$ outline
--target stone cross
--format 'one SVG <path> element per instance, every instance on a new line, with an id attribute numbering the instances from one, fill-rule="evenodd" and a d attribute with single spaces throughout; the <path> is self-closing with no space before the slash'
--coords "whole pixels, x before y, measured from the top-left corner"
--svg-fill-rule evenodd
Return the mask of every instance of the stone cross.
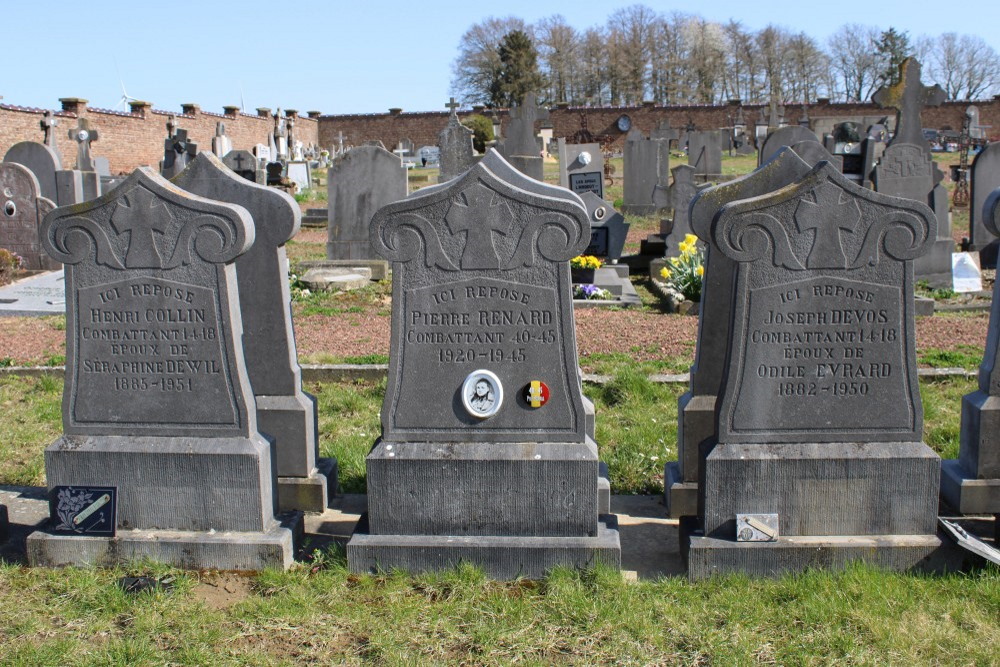
<path id="1" fill-rule="evenodd" d="M 77 163 L 77 169 L 81 171 L 91 172 L 95 171 L 93 160 L 90 153 L 90 143 L 99 139 L 99 134 L 97 130 L 93 130 L 89 128 L 89 121 L 85 118 L 79 118 L 77 128 L 70 130 L 68 134 L 69 138 L 75 140 L 78 146 Z"/>
<path id="2" fill-rule="evenodd" d="M 451 97 L 449 102 L 445 105 L 450 111 L 451 116 L 457 116 L 457 109 L 461 104 L 457 103 L 454 97 Z"/>
<path id="3" fill-rule="evenodd" d="M 39 122 L 44 136 L 43 143 L 51 148 L 56 149 L 55 140 L 54 129 L 58 122 L 51 111 L 45 111 L 43 119 Z"/>
<path id="4" fill-rule="evenodd" d="M 177 127 L 176 118 L 172 113 L 168 118 L 166 126 L 168 133 L 168 138 L 173 138 L 175 134 Z"/>
<path id="5" fill-rule="evenodd" d="M 922 147 L 929 154 L 929 146 L 922 133 L 921 112 L 925 106 L 938 106 L 946 100 L 946 94 L 940 85 L 924 86 L 921 81 L 921 64 L 913 57 L 904 60 L 899 67 L 899 81 L 893 85 L 881 87 L 873 96 L 872 100 L 881 107 L 896 109 L 897 119 L 894 138 L 891 143 L 914 144 Z"/>
<path id="6" fill-rule="evenodd" d="M 462 197 L 452 203 L 445 217 L 449 230 L 454 234 L 466 231 L 466 242 L 460 265 L 462 269 L 500 269 L 501 261 L 493 241 L 493 232 L 506 236 L 509 232 L 511 224 L 511 212 L 503 201 L 494 201 L 494 192 L 485 187 L 471 187 L 462 193 Z"/>
<path id="7" fill-rule="evenodd" d="M 664 119 L 657 128 L 652 131 L 650 139 L 661 140 L 665 139 L 669 142 L 677 141 L 679 138 L 679 131 L 671 127 L 669 119 Z"/>
<path id="8" fill-rule="evenodd" d="M 534 92 L 529 92 L 525 97 L 522 104 L 514 107 L 510 112 L 511 121 L 509 125 L 510 136 L 509 141 L 505 142 L 507 155 L 525 155 L 538 156 L 537 142 L 535 138 L 535 125 L 536 121 L 549 119 L 549 113 L 547 109 L 538 106 Z"/>

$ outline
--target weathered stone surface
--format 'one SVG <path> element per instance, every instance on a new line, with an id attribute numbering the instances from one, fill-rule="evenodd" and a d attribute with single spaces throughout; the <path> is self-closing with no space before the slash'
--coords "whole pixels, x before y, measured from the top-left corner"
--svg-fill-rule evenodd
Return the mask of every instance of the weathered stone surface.
<path id="1" fill-rule="evenodd" d="M 666 234 L 665 245 L 665 256 L 670 257 L 680 255 L 679 245 L 692 230 L 689 214 L 689 209 L 692 201 L 698 192 L 705 185 L 700 185 L 695 182 L 696 171 L 694 167 L 682 164 L 672 168 L 673 180 L 670 189 L 671 206 L 673 214 L 669 231 L 661 228 L 661 232 Z"/>
<path id="2" fill-rule="evenodd" d="M 988 246 L 996 243 L 996 238 L 988 231 L 986 219 L 989 213 L 984 208 L 987 200 L 993 191 L 1000 186 L 1000 143 L 994 142 L 989 144 L 978 153 L 972 163 L 970 176 L 971 190 L 971 199 L 969 211 L 969 229 L 970 249 L 981 251 Z M 995 267 L 996 251 L 991 253 Z"/>
<path id="3" fill-rule="evenodd" d="M 678 471 L 666 473 L 678 482 L 667 487 L 668 511 L 672 517 L 679 517 L 679 506 L 689 509 L 696 504 L 697 483 L 701 469 L 699 449 L 716 436 L 715 410 L 717 398 L 722 388 L 730 337 L 733 302 L 733 283 L 737 266 L 735 262 L 719 251 L 711 232 L 712 219 L 726 203 L 764 195 L 789 185 L 808 173 L 810 167 L 790 149 L 783 148 L 769 161 L 749 175 L 700 191 L 692 202 L 690 209 L 692 230 L 706 245 L 701 307 L 695 361 L 691 369 L 690 389 L 678 401 Z M 677 504 L 672 498 L 671 489 L 677 494 L 686 495 L 687 500 Z"/>
<path id="4" fill-rule="evenodd" d="M 250 151 L 242 150 L 234 150 L 227 153 L 222 159 L 222 163 L 242 178 L 254 183 L 262 185 L 266 185 L 266 172 L 260 168 L 260 161 Z"/>
<path id="5" fill-rule="evenodd" d="M 716 131 L 691 131 L 688 136 L 688 164 L 695 168 L 695 176 L 702 181 L 717 180 L 721 175 L 721 148 L 722 144 L 720 132 Z"/>
<path id="6" fill-rule="evenodd" d="M 535 93 L 529 93 L 525 96 L 523 104 L 514 106 L 509 112 L 509 121 L 505 129 L 504 137 L 497 145 L 497 150 L 513 167 L 537 181 L 543 180 L 543 163 L 536 133 L 536 122 L 549 119 L 549 111 L 537 105 Z"/>
<path id="7" fill-rule="evenodd" d="M 456 111 L 458 105 L 452 97 L 448 106 L 451 112 L 447 123 L 439 134 L 438 145 L 440 151 L 439 182 L 444 182 L 452 179 L 463 173 L 475 163 L 475 152 L 473 146 L 473 131 L 460 123 Z"/>
<path id="8" fill-rule="evenodd" d="M 160 166 L 160 172 L 163 177 L 170 179 L 179 174 L 198 153 L 198 145 L 193 140 L 189 140 L 187 130 L 181 129 L 174 131 L 175 125 L 168 121 L 168 136 L 164 142 L 164 158 Z"/>
<path id="9" fill-rule="evenodd" d="M 59 203 L 59 192 L 56 179 L 56 173 L 63 170 L 59 155 L 51 147 L 35 142 L 25 141 L 13 145 L 4 156 L 3 163 L 14 163 L 22 165 L 30 171 L 36 178 L 39 186 L 37 190 L 39 195 L 55 203 Z"/>
<path id="10" fill-rule="evenodd" d="M 407 196 L 407 174 L 399 157 L 377 146 L 361 146 L 352 149 L 334 161 L 328 172 L 328 208 L 330 216 L 328 226 L 327 257 L 333 260 L 375 259 L 376 255 L 369 242 L 369 228 L 372 217 L 378 209 L 390 203 L 403 199 Z"/>
<path id="11" fill-rule="evenodd" d="M 39 183 L 34 174 L 27 168 L 16 162 L 0 162 L 0 247 L 15 253 L 21 257 L 22 262 L 21 267 L 28 270 L 54 270 L 60 268 L 59 264 L 42 251 L 39 232 L 43 217 L 56 206 L 53 202 L 41 195 Z"/>
<path id="12" fill-rule="evenodd" d="M 560 137 L 557 141 L 558 151 L 560 182 L 561 186 L 569 189 L 578 195 L 582 195 L 586 192 L 593 192 L 599 197 L 604 198 L 604 160 L 600 145 L 596 143 L 582 144 L 567 144 L 565 138 Z"/>
<path id="13" fill-rule="evenodd" d="M 216 125 L 216 133 L 212 140 L 212 151 L 217 157 L 222 158 L 228 154 L 233 150 L 232 141 L 226 134 L 224 122 L 220 121 Z"/>
<path id="14" fill-rule="evenodd" d="M 819 143 L 819 139 L 811 129 L 797 125 L 791 125 L 775 129 L 768 134 L 758 153 L 758 165 L 765 163 L 772 157 L 784 146 L 791 147 L 798 143 L 808 141 Z"/>
<path id="15" fill-rule="evenodd" d="M 823 145 L 817 140 L 804 140 L 796 143 L 790 147 L 805 161 L 811 165 L 817 164 L 821 161 L 827 161 L 834 165 L 839 171 L 843 171 L 843 157 L 839 155 L 835 156 L 829 153 Z"/>
<path id="16" fill-rule="evenodd" d="M 651 215 L 659 209 L 664 196 L 657 196 L 658 192 L 664 193 L 668 192 L 670 176 L 669 139 L 646 139 L 640 130 L 633 127 L 626 137 L 623 151 L 623 213 L 634 215 Z"/>
<path id="17" fill-rule="evenodd" d="M 1000 349 L 1000 288 L 995 284 L 984 358 L 979 370 L 978 389 L 962 398 L 962 408 L 959 459 L 943 462 L 942 495 L 953 508 L 963 513 L 1000 513 L 1000 366 L 997 362 Z M 984 203 L 983 212 L 984 231 L 1000 237 L 1000 188 L 993 191 Z"/>
<path id="18" fill-rule="evenodd" d="M 307 269 L 300 279 L 310 290 L 319 291 L 343 291 L 355 289 L 369 285 L 372 279 L 371 269 L 367 267 L 327 266 L 322 266 Z"/>
<path id="19" fill-rule="evenodd" d="M 584 192 L 581 197 L 587 209 L 589 218 L 591 222 L 591 241 L 583 253 L 612 261 L 616 261 L 621 258 L 630 225 L 621 214 L 616 211 L 609 203 L 592 192 Z"/>
<path id="20" fill-rule="evenodd" d="M 348 545 L 349 564 L 356 571 L 396 565 L 416 570 L 441 569 L 466 557 L 496 577 L 539 576 L 556 563 L 584 566 L 599 558 L 618 562 L 618 534 L 600 529 L 599 519 L 599 466 L 579 377 L 568 260 L 582 252 L 590 240 L 590 227 L 582 200 L 570 191 L 529 179 L 492 151 L 462 176 L 380 209 L 372 223 L 371 244 L 393 264 L 393 303 L 389 377 L 382 413 L 382 436 L 367 458 L 370 527 L 359 529 Z"/>
<path id="21" fill-rule="evenodd" d="M 46 450 L 46 476 L 49 486 L 106 486 L 118 488 L 117 530 L 184 532 L 179 541 L 205 545 L 205 553 L 218 560 L 199 560 L 173 545 L 175 535 L 164 535 L 164 547 L 158 551 L 154 541 L 140 551 L 148 556 L 184 567 L 221 568 L 251 552 L 263 560 L 274 551 L 276 523 L 272 443 L 259 434 L 241 343 L 243 334 L 234 262 L 254 241 L 254 224 L 246 208 L 201 198 L 173 185 L 142 167 L 106 196 L 84 204 L 57 209 L 46 215 L 42 230 L 45 251 L 66 265 L 67 305 L 67 370 L 63 402 L 63 436 Z M 211 532 L 238 531 L 246 534 L 240 544 L 218 545 Z M 107 547 L 96 550 L 123 560 L 134 554 L 130 547 L 117 552 Z M 39 536 L 35 538 L 57 550 L 66 538 Z M 74 563 L 90 563 L 95 551 L 81 548 Z M 47 562 L 51 550 L 40 547 L 37 562 Z M 289 563 L 290 551 L 280 560 Z"/>
<path id="22" fill-rule="evenodd" d="M 303 392 L 291 314 L 291 298 L 287 275 L 288 260 L 284 244 L 297 234 L 300 228 L 301 212 L 295 200 L 285 192 L 250 182 L 231 171 L 212 153 L 202 153 L 193 160 L 183 172 L 173 179 L 174 184 L 199 196 L 244 207 L 252 216 L 256 231 L 254 244 L 235 260 L 243 331 L 243 346 L 247 372 L 255 398 L 258 429 L 276 439 L 275 462 L 278 477 L 306 480 L 322 488 L 320 495 L 326 497 L 327 479 L 317 472 L 319 453 L 316 426 L 315 398 Z M 283 502 L 288 509 L 321 512 L 326 506 L 295 507 Z"/>
<path id="23" fill-rule="evenodd" d="M 911 56 L 900 63 L 897 83 L 881 88 L 873 94 L 872 100 L 881 107 L 895 109 L 897 113 L 894 136 L 889 145 L 918 145 L 929 158 L 931 148 L 923 135 L 921 117 L 922 109 L 927 106 L 938 106 L 948 98 L 939 84 L 932 87 L 924 86 L 921 81 L 921 64 Z"/>

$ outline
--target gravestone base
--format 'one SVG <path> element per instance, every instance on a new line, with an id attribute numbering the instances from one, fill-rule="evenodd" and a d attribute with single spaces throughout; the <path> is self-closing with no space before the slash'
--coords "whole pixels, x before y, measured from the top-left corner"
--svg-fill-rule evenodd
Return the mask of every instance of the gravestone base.
<path id="1" fill-rule="evenodd" d="M 602 564 L 618 569 L 621 565 L 621 549 L 616 517 L 612 515 L 600 515 L 595 536 L 571 537 L 417 535 L 373 535 L 368 533 L 367 517 L 363 517 L 347 546 L 348 563 L 352 572 L 369 573 L 401 570 L 413 573 L 451 569 L 464 562 L 476 565 L 491 579 L 508 580 L 519 578 L 540 579 L 556 566 L 584 568 Z"/>
<path id="2" fill-rule="evenodd" d="M 919 281 L 924 280 L 928 282 L 932 288 L 950 289 L 953 285 L 952 274 L 952 254 L 956 248 L 953 240 L 938 238 L 927 253 L 915 259 L 913 263 L 914 269 L 914 280 Z"/>
<path id="3" fill-rule="evenodd" d="M 387 280 L 390 275 L 389 263 L 385 260 L 371 259 L 328 259 L 324 260 L 311 260 L 298 263 L 303 272 L 312 269 L 344 269 L 361 268 L 370 271 L 371 281 Z M 328 257 L 330 253 L 328 244 Z"/>
<path id="4" fill-rule="evenodd" d="M 1000 480 L 994 475 L 980 475 L 980 470 L 992 471 L 997 469 L 997 459 L 995 435 L 1000 427 L 1000 398 L 978 390 L 963 397 L 962 402 L 960 459 L 942 461 L 941 495 L 950 506 L 962 514 L 987 514 L 1000 513 Z"/>
<path id="5" fill-rule="evenodd" d="M 703 580 L 715 575 L 741 573 L 756 577 L 776 577 L 786 573 L 802 572 L 808 569 L 836 570 L 845 568 L 849 563 L 859 561 L 891 571 L 941 572 L 957 570 L 961 567 L 962 555 L 935 534 L 925 535 L 836 536 L 781 537 L 775 542 L 741 542 L 695 535 L 691 537 L 687 551 L 688 576 L 691 581 Z"/>
<path id="6" fill-rule="evenodd" d="M 1000 241 L 994 240 L 981 248 L 972 248 L 973 251 L 978 250 L 980 259 L 980 265 L 981 269 L 997 269 L 998 250 L 1000 250 Z"/>
<path id="7" fill-rule="evenodd" d="M 322 513 L 327 509 L 330 499 L 337 494 L 337 460 L 333 458 L 319 458 L 317 462 L 317 467 L 306 477 L 290 477 L 278 476 L 277 480 L 278 500 L 278 511 L 282 512 L 294 510 L 313 513 Z"/>
<path id="8" fill-rule="evenodd" d="M 43 531 L 36 531 L 28 536 L 26 541 L 28 561 L 32 567 L 113 567 L 137 561 L 150 560 L 186 570 L 211 570 L 254 572 L 266 569 L 288 569 L 293 563 L 294 546 L 303 533 L 302 513 L 291 513 L 283 516 L 265 531 L 245 532 L 200 532 L 165 530 L 120 530 L 114 538 L 86 536 L 58 535 Z"/>
<path id="9" fill-rule="evenodd" d="M 598 562 L 620 564 L 620 546 L 615 517 L 600 512 L 610 506 L 610 485 L 602 484 L 596 444 L 588 438 L 587 443 L 481 443 L 377 442 L 366 459 L 369 488 L 367 521 L 357 529 L 347 546 L 348 561 L 353 572 L 398 568 L 415 572 L 452 567 L 463 560 L 479 565 L 492 577 L 541 576 L 554 565 L 586 567 Z"/>
<path id="10" fill-rule="evenodd" d="M 36 544 L 29 552 L 32 564 L 60 565 L 117 563 L 144 557 L 190 569 L 252 570 L 264 567 L 287 567 L 293 558 L 293 528 L 301 522 L 301 515 L 283 527 L 276 521 L 272 441 L 257 433 L 250 437 L 62 436 L 45 450 L 46 475 L 49 488 L 57 486 L 115 487 L 117 491 L 117 538 L 59 536 L 44 531 L 31 535 Z"/>
<path id="11" fill-rule="evenodd" d="M 544 181 L 543 169 L 544 165 L 542 157 L 536 156 L 521 156 L 515 155 L 507 157 L 507 161 L 520 172 L 538 181 Z"/>
<path id="12" fill-rule="evenodd" d="M 696 516 L 698 507 L 698 482 L 685 482 L 681 473 L 679 462 L 668 462 L 665 466 L 664 472 L 665 480 L 665 488 L 664 499 L 667 509 L 667 518 L 678 519 L 687 516 Z"/>

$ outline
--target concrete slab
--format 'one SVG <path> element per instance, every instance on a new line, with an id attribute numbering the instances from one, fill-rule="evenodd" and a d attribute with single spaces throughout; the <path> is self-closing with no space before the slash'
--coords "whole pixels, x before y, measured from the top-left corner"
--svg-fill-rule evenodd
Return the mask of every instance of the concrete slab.
<path id="1" fill-rule="evenodd" d="M 22 279 L 0 288 L 0 316 L 41 316 L 65 314 L 64 270 L 59 271 L 45 272 Z"/>

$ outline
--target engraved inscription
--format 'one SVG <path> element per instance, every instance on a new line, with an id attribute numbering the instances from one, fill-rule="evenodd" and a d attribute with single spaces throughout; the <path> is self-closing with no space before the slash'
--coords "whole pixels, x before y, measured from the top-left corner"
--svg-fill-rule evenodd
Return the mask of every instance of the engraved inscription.
<path id="1" fill-rule="evenodd" d="M 82 289 L 78 291 L 76 339 L 75 396 L 108 396 L 107 400 L 74 401 L 72 412 L 74 421 L 80 424 L 135 424 L 140 430 L 145 423 L 155 428 L 165 424 L 214 425 L 236 424 L 237 416 L 234 390 L 227 372 L 226 350 L 222 340 L 218 307 L 213 291 L 207 288 L 149 277 L 136 278 Z"/>
<path id="2" fill-rule="evenodd" d="M 773 430 L 784 431 L 850 432 L 862 425 L 867 429 L 895 429 L 912 427 L 913 416 L 905 407 L 912 404 L 904 356 L 901 289 L 837 278 L 819 277 L 799 282 L 751 290 L 745 336 L 746 353 L 741 372 L 741 383 L 732 417 L 733 431 Z"/>
<path id="3" fill-rule="evenodd" d="M 568 395 L 560 372 L 561 326 L 556 310 L 556 289 L 484 278 L 480 278 L 411 290 L 405 296 L 405 317 L 401 339 L 405 364 L 402 374 L 403 392 L 410 383 L 423 400 L 399 404 L 395 417 L 399 427 L 417 427 L 427 423 L 427 414 L 443 414 L 442 429 L 467 423 L 468 416 L 462 407 L 460 389 L 469 373 L 480 368 L 492 371 L 504 387 L 522 387 L 537 379 L 559 386 L 543 411 L 533 410 L 521 396 L 505 401 L 496 415 L 481 425 L 485 428 L 533 428 L 556 412 L 570 410 Z M 418 387 L 428 377 L 440 378 L 439 390 L 429 394 Z"/>
<path id="4" fill-rule="evenodd" d="M 603 198 L 603 174 L 600 172 L 587 172 L 585 173 L 575 173 L 569 174 L 569 189 L 578 194 L 582 194 L 585 192 L 593 192 Z"/>

